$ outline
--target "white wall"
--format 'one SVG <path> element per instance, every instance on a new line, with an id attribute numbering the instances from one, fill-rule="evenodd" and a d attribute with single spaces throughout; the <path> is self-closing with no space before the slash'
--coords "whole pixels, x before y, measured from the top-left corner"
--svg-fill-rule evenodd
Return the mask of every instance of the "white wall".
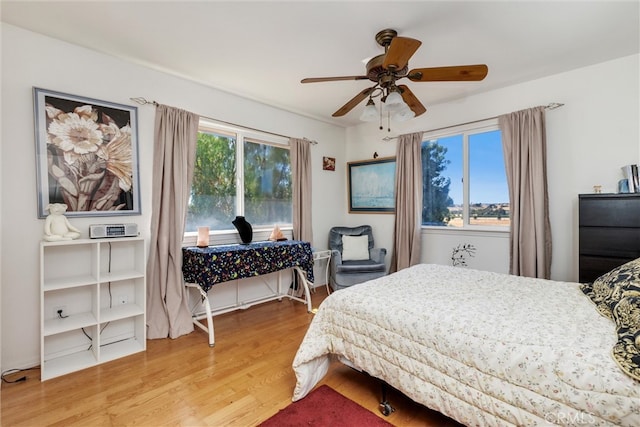
<path id="1" fill-rule="evenodd" d="M 197 113 L 201 115 L 271 132 L 297 137 L 307 137 L 320 142 L 312 148 L 314 194 L 313 198 L 315 247 L 322 249 L 327 247 L 326 236 L 331 225 L 341 222 L 345 211 L 343 194 L 346 190 L 342 174 L 321 171 L 322 155 L 344 159 L 345 133 L 344 129 L 251 101 L 73 45 L 49 38 L 2 23 L 2 123 L 2 157 L 0 181 L 2 185 L 1 226 L 1 270 L 2 304 L 1 308 L 2 340 L 2 370 L 39 364 L 39 271 L 38 248 L 45 220 L 37 219 L 35 155 L 32 86 L 124 104 L 135 105 L 129 98 L 140 96 Z M 87 237 L 89 223 L 135 222 L 148 240 L 150 219 L 153 133 L 155 109 L 150 106 L 140 106 L 138 111 L 139 127 L 140 180 L 142 215 L 126 217 L 74 218 L 71 222 L 85 233 L 82 237 Z"/>
<path id="2" fill-rule="evenodd" d="M 382 142 L 381 137 L 439 128 L 487 118 L 535 106 L 558 102 L 566 104 L 561 108 L 547 112 L 547 148 L 550 215 L 553 238 L 552 278 L 558 280 L 577 280 L 578 273 L 577 197 L 579 193 L 591 193 L 594 185 L 603 185 L 603 192 L 615 192 L 618 179 L 622 179 L 621 166 L 640 161 L 639 54 L 481 94 L 441 105 L 430 105 L 428 99 L 422 99 L 428 110 L 424 115 L 405 123 L 392 123 L 392 133 L 378 130 L 378 123 L 367 123 L 347 130 L 347 161 L 370 159 L 374 151 L 383 156 L 394 156 L 396 142 Z M 504 272 L 508 269 L 508 239 L 494 233 L 479 240 L 476 233 L 437 233 L 423 236 L 422 261 L 427 262 L 448 263 L 452 248 L 461 243 L 473 243 L 478 249 L 476 256 L 468 262 L 471 267 Z M 346 221 L 350 225 L 369 223 L 375 228 L 375 236 L 380 245 L 392 248 L 393 215 L 349 214 Z"/>

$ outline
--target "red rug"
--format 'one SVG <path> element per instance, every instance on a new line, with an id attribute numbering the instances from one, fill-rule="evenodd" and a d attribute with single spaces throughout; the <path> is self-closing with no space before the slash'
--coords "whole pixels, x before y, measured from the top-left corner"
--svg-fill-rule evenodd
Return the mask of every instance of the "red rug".
<path id="1" fill-rule="evenodd" d="M 365 408 L 332 389 L 326 385 L 322 385 L 300 400 L 292 403 L 264 422 L 259 426 L 268 427 L 331 426 L 350 427 L 387 427 L 392 425 Z"/>

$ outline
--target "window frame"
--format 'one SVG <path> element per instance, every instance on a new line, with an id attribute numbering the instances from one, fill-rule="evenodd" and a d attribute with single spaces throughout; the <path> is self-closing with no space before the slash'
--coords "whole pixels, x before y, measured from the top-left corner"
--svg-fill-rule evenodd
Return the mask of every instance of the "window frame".
<path id="1" fill-rule="evenodd" d="M 462 196 L 463 202 L 463 223 L 461 227 L 455 227 L 431 225 L 421 225 L 421 230 L 436 230 L 448 233 L 451 232 L 464 232 L 473 231 L 497 233 L 510 233 L 510 225 L 500 226 L 474 225 L 469 223 L 470 211 L 469 146 L 469 136 L 497 130 L 501 130 L 497 118 L 493 118 L 476 122 L 445 128 L 424 133 L 422 143 L 432 140 L 454 136 L 458 135 L 462 135 L 462 184 L 463 192 Z"/>
<path id="2" fill-rule="evenodd" d="M 236 141 L 235 152 L 236 174 L 235 178 L 236 184 L 236 201 L 235 205 L 236 215 L 244 215 L 245 206 L 244 203 L 244 153 L 245 141 L 257 144 L 262 144 L 290 150 L 290 146 L 289 139 L 268 133 L 255 130 L 249 130 L 238 126 L 234 126 L 227 124 L 223 124 L 201 117 L 198 126 L 198 133 L 206 132 L 224 136 L 234 137 Z M 215 244 L 234 243 L 233 238 L 237 232 L 231 223 L 229 229 L 219 230 L 209 230 L 209 234 L 213 241 L 211 244 Z M 184 231 L 183 244 L 195 244 L 198 232 L 196 231 Z M 279 228 L 286 233 L 293 230 L 293 223 L 278 223 Z M 261 226 L 253 227 L 254 234 L 264 232 L 270 232 L 272 228 L 269 226 Z"/>

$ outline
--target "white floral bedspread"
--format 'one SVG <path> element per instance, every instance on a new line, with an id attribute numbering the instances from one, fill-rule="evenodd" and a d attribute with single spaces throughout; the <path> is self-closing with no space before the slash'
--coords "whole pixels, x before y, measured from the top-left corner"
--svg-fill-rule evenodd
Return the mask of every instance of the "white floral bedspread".
<path id="1" fill-rule="evenodd" d="M 293 400 L 302 399 L 327 372 L 330 363 L 338 357 L 346 358 L 353 366 L 385 381 L 414 400 L 468 425 L 607 425 L 640 426 L 640 383 L 627 376 L 618 367 L 609 353 L 616 340 L 614 323 L 598 314 L 593 304 L 580 290 L 577 283 L 547 281 L 462 268 L 421 264 L 385 277 L 335 292 L 322 303 L 294 359 L 293 366 L 297 379 Z"/>

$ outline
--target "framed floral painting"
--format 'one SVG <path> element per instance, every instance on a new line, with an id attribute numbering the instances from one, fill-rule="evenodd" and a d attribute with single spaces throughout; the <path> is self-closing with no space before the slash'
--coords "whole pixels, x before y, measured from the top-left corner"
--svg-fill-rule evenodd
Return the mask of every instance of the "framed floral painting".
<path id="1" fill-rule="evenodd" d="M 138 163 L 137 120 L 137 107 L 124 105 L 56 92 L 34 87 L 34 101 L 38 199 L 38 218 L 47 217 L 47 206 L 52 203 L 63 203 L 67 205 L 66 216 L 101 216 L 132 215 L 141 214 Z"/>

